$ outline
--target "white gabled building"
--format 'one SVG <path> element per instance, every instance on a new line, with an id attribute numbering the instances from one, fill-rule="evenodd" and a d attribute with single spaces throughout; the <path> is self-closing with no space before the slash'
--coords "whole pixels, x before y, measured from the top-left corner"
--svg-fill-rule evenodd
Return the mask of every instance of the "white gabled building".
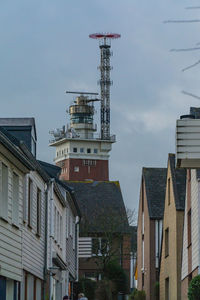
<path id="1" fill-rule="evenodd" d="M 5 300 L 9 299 L 14 300 L 19 300 L 20 288 L 22 281 L 23 268 L 22 261 L 22 242 L 23 222 L 24 180 L 25 176 L 33 167 L 31 163 L 27 159 L 20 150 L 18 141 L 13 138 L 2 128 L 0 128 L 0 299 Z"/>
<path id="2" fill-rule="evenodd" d="M 0 242 L 0 299 L 3 300 L 60 300 L 64 295 L 69 294 L 73 300 L 73 283 L 78 277 L 78 260 L 77 255 L 78 225 L 80 217 L 80 213 L 72 190 L 66 184 L 59 181 L 58 177 L 61 171 L 59 167 L 36 160 L 36 143 L 37 139 L 36 135 L 35 122 L 33 118 L 4 118 L 0 120 L 0 139 L 1 137 L 1 130 L 6 134 L 7 138 L 2 135 L 8 144 L 8 150 L 6 154 L 1 144 L 0 148 L 3 152 L 0 161 L 0 176 L 2 193 L 0 195 L 0 241 L 6 240 L 6 244 L 1 247 Z M 18 198 L 13 197 L 13 191 L 18 194 Z"/>
<path id="3" fill-rule="evenodd" d="M 22 289 L 21 294 L 21 300 L 40 300 L 47 296 L 44 292 L 45 279 L 46 251 L 46 207 L 47 197 L 48 177 L 40 171 L 39 164 L 35 161 L 36 170 L 31 172 L 26 176 L 25 181 L 25 196 L 23 214 L 23 223 L 22 246 L 23 281 Z"/>
<path id="4" fill-rule="evenodd" d="M 48 218 L 47 259 L 47 269 L 49 284 L 49 299 L 60 300 L 65 295 L 69 295 L 73 300 L 73 283 L 78 280 L 78 239 L 80 212 L 74 196 L 73 190 L 69 188 L 67 184 L 59 180 L 58 176 L 62 170 L 58 167 L 41 161 L 39 161 L 40 164 L 51 179 L 48 192 Z"/>

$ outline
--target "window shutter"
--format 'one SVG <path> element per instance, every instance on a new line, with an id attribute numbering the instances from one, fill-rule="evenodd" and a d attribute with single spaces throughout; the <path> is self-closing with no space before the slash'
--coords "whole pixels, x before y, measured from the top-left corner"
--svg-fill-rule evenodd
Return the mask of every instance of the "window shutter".
<path id="1" fill-rule="evenodd" d="M 12 197 L 12 222 L 16 225 L 18 226 L 19 224 L 19 176 L 15 173 L 13 171 L 13 179 L 12 184 L 13 182 Z"/>
<path id="2" fill-rule="evenodd" d="M 59 222 L 60 224 L 60 218 L 58 210 L 57 213 L 57 241 L 59 245 L 60 243 L 60 237 L 59 233 L 60 227 Z"/>
<path id="3" fill-rule="evenodd" d="M 27 220 L 27 201 L 28 197 L 27 188 L 28 188 L 27 185 L 27 176 L 24 176 L 23 185 L 23 221 L 26 222 Z"/>
<path id="4" fill-rule="evenodd" d="M 54 207 L 54 238 L 56 242 L 57 240 L 57 218 L 56 207 Z"/>
<path id="5" fill-rule="evenodd" d="M 69 238 L 69 208 L 67 208 L 66 213 L 66 237 Z"/>
<path id="6" fill-rule="evenodd" d="M 75 242 L 76 238 L 75 229 L 75 223 L 73 220 L 73 249 L 75 249 Z"/>
<path id="7" fill-rule="evenodd" d="M 33 183 L 31 179 L 29 177 L 28 190 L 28 224 L 31 228 L 32 226 L 32 222 L 33 218 L 32 214 L 33 210 L 32 205 L 33 207 Z"/>
<path id="8" fill-rule="evenodd" d="M 0 208 L 1 206 L 0 213 L 1 217 L 2 217 L 7 220 L 8 218 L 8 167 L 4 164 L 2 162 L 1 173 L 1 185 L 0 202 Z"/>
<path id="9" fill-rule="evenodd" d="M 41 191 L 38 187 L 37 189 L 37 233 L 40 237 L 41 233 Z"/>

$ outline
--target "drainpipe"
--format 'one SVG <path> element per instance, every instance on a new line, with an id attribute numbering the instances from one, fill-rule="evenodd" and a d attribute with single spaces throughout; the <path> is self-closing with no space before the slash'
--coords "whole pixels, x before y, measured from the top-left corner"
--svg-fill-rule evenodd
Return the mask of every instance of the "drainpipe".
<path id="1" fill-rule="evenodd" d="M 47 290 L 47 263 L 48 265 L 47 259 L 48 255 L 47 257 L 48 245 L 47 247 L 48 239 L 48 198 L 49 182 L 45 189 L 45 244 L 44 261 L 45 265 L 44 266 L 44 286 L 45 288 L 43 290 L 43 299 L 45 299 L 45 294 Z"/>
<path id="2" fill-rule="evenodd" d="M 50 220 L 50 239 L 50 259 L 49 257 L 50 264 L 49 268 L 52 268 L 52 258 L 53 246 L 54 228 L 54 196 L 53 198 L 54 185 L 55 179 L 51 179 L 50 182 L 51 185 L 50 186 Z M 49 300 L 53 299 L 52 298 L 53 288 L 53 280 L 52 275 L 50 272 L 50 276 L 49 293 Z"/>
<path id="3" fill-rule="evenodd" d="M 130 286 L 131 292 L 134 286 L 134 279 L 133 275 L 134 263 L 133 258 L 134 260 L 133 256 L 133 252 L 130 252 Z"/>
<path id="4" fill-rule="evenodd" d="M 76 237 L 75 244 L 75 268 L 76 278 L 75 278 L 77 282 L 79 280 L 78 267 L 79 267 L 78 254 L 78 248 L 79 242 L 78 244 L 79 236 L 79 230 L 80 218 L 77 216 L 75 231 L 75 239 Z"/>

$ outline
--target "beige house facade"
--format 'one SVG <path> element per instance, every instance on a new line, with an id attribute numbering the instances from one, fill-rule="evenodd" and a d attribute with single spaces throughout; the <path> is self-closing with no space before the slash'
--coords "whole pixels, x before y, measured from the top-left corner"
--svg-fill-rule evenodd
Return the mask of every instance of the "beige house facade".
<path id="1" fill-rule="evenodd" d="M 161 253 L 160 278 L 160 300 L 181 300 L 181 272 L 182 250 L 183 229 L 184 219 L 185 196 L 186 184 L 186 171 L 183 169 L 175 169 L 175 154 L 169 154 L 168 159 L 168 164 L 166 185 L 165 204 L 163 222 L 162 252 Z"/>

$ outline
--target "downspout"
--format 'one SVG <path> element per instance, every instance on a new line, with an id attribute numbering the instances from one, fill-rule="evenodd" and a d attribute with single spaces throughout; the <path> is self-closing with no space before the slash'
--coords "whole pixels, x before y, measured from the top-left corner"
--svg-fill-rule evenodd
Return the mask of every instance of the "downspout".
<path id="1" fill-rule="evenodd" d="M 134 263 L 133 258 L 134 260 L 133 256 L 133 252 L 130 252 L 130 288 L 131 292 L 134 286 L 134 280 L 133 273 L 134 267 Z"/>
<path id="2" fill-rule="evenodd" d="M 48 255 L 47 257 L 47 253 L 48 245 L 47 247 L 48 239 L 48 194 L 49 184 L 48 184 L 45 190 L 45 250 L 44 257 L 45 261 L 44 270 L 44 284 L 43 295 L 43 299 L 45 299 L 45 294 L 47 290 L 47 259 Z"/>
<path id="3" fill-rule="evenodd" d="M 50 269 L 52 266 L 52 256 L 53 246 L 54 228 L 54 200 L 53 196 L 54 186 L 55 179 L 51 179 L 50 182 L 51 186 L 50 191 L 51 191 L 50 198 L 50 238 L 50 260 L 49 258 L 50 264 Z M 53 286 L 53 280 L 52 275 L 50 272 L 50 276 L 49 293 L 49 300 L 53 299 L 52 298 Z"/>
<path id="4" fill-rule="evenodd" d="M 79 242 L 78 244 L 79 234 L 79 229 L 80 219 L 77 215 L 77 219 L 75 229 L 75 272 L 76 276 L 75 280 L 78 281 L 79 279 L 78 269 L 79 265 L 78 258 L 78 248 Z"/>

